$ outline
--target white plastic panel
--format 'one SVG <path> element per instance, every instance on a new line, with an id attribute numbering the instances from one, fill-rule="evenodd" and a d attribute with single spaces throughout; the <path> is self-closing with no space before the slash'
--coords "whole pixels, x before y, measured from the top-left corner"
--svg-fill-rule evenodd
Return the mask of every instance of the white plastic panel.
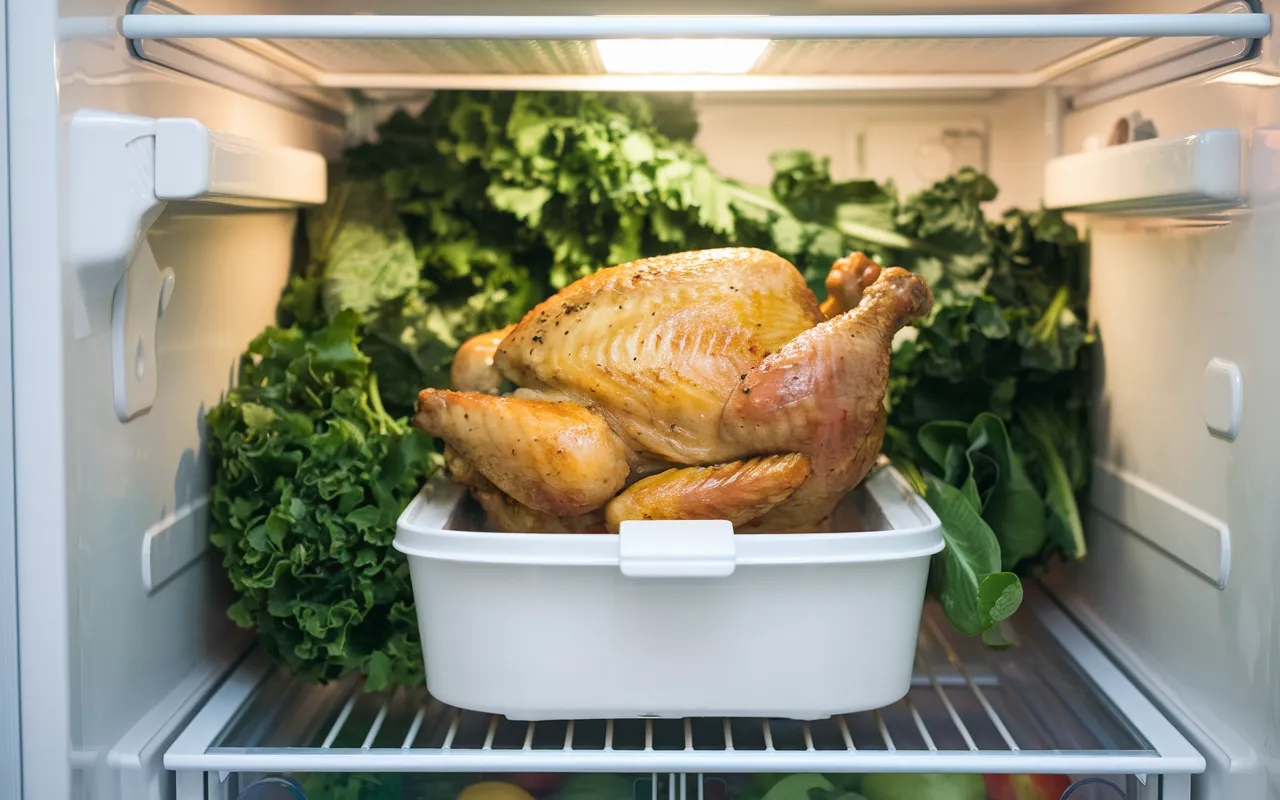
<path id="1" fill-rule="evenodd" d="M 259 205 L 292 205 L 323 204 L 326 196 L 326 171 L 324 158 L 317 153 L 269 145 L 244 137 L 209 129 L 195 119 L 161 119 L 156 121 L 155 170 L 155 196 L 162 200 L 201 200 Z"/>
<path id="2" fill-rule="evenodd" d="M 1226 523 L 1155 485 L 1114 465 L 1099 462 L 1094 465 L 1090 500 L 1094 507 L 1172 556 L 1219 588 L 1226 586 L 1231 566 L 1231 547 L 1230 530 Z"/>
<path id="3" fill-rule="evenodd" d="M 623 575 L 629 578 L 672 578 L 725 577 L 733 574 L 736 566 L 735 536 L 732 524 L 727 520 L 628 520 L 621 523 L 619 534 L 619 567 Z"/>
<path id="4" fill-rule="evenodd" d="M 153 594 L 184 569 L 198 560 L 209 549 L 208 530 L 208 496 L 200 496 L 148 528 L 143 534 L 142 555 L 142 585 L 147 594 Z"/>
<path id="5" fill-rule="evenodd" d="M 1044 203 L 1049 208 L 1120 214 L 1177 214 L 1234 206 L 1242 201 L 1242 148 L 1240 132 L 1233 129 L 1215 129 L 1175 138 L 1147 140 L 1064 156 L 1051 160 L 1046 167 Z"/>
<path id="6" fill-rule="evenodd" d="M 1224 359 L 1211 358 L 1205 369 L 1203 388 L 1206 427 L 1212 435 L 1227 441 L 1234 440 L 1238 434 L 1243 412 L 1243 378 L 1238 364 Z"/>

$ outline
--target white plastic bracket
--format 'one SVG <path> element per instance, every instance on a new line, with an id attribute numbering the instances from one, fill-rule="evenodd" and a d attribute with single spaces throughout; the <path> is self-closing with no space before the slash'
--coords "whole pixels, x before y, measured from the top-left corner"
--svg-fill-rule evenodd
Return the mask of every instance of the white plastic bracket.
<path id="1" fill-rule="evenodd" d="M 264 208 L 282 208 L 323 203 L 326 198 L 326 166 L 322 155 L 211 130 L 194 119 L 157 119 L 82 109 L 70 121 L 68 167 L 70 187 L 64 251 L 77 278 L 79 303 L 75 310 L 75 333 L 78 338 L 111 331 L 115 404 L 118 417 L 125 422 L 151 408 L 158 383 L 154 361 L 156 325 L 174 289 L 173 270 L 160 270 L 144 243 L 147 231 L 170 200 L 212 202 Z"/>
<path id="2" fill-rule="evenodd" d="M 115 409 L 120 420 L 127 421 L 149 409 L 154 404 L 157 388 L 156 347 L 155 343 L 157 326 L 172 296 L 175 283 L 174 271 L 170 268 L 159 269 L 149 245 L 144 240 L 135 257 L 115 288 L 111 316 L 111 344 L 113 364 L 113 388 Z"/>
<path id="3" fill-rule="evenodd" d="M 725 577 L 733 574 L 736 566 L 736 543 L 732 524 L 726 520 L 671 521 L 667 520 L 633 520 L 622 522 L 620 528 L 620 569 L 624 576 L 631 578 L 670 578 Z"/>

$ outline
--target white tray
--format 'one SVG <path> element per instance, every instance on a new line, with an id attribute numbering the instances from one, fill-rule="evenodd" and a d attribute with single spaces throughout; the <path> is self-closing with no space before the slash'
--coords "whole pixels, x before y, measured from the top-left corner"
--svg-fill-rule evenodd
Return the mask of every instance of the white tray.
<path id="1" fill-rule="evenodd" d="M 909 688 L 930 556 L 943 548 L 938 519 L 893 470 L 883 468 L 851 493 L 837 510 L 837 534 L 735 535 L 726 521 L 625 522 L 620 535 L 491 533 L 478 530 L 480 518 L 460 487 L 441 479 L 428 484 L 400 518 L 395 547 L 408 556 L 423 642 L 429 692 L 447 704 L 519 720 L 710 716 L 815 719 L 881 707 L 901 699 Z"/>

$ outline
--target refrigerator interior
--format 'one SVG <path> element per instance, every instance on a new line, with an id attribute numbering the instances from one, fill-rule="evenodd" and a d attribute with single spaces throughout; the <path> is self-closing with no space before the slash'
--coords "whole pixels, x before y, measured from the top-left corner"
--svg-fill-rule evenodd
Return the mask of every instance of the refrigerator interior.
<path id="1" fill-rule="evenodd" d="M 13 386 L 10 394 L 14 461 L 16 540 L 17 610 L 1 601 L 0 685 L 0 755 L 20 753 L 25 797 L 233 797 L 259 775 L 314 769 L 491 773 L 586 770 L 637 773 L 655 795 L 702 797 L 697 780 L 669 776 L 812 771 L 1031 771 L 1113 775 L 1133 797 L 1221 799 L 1275 794 L 1280 722 L 1280 607 L 1271 584 L 1280 562 L 1271 525 L 1280 511 L 1267 479 L 1279 470 L 1270 422 L 1255 411 L 1280 393 L 1268 364 L 1275 246 L 1280 67 L 1269 39 L 1154 40 L 1133 48 L 1110 39 L 888 39 L 778 46 L 770 75 L 744 76 L 738 91 L 700 93 L 698 143 L 721 173 L 760 185 L 770 152 L 786 146 L 829 155 L 835 177 L 892 178 L 909 191 L 966 164 L 987 171 L 1002 189 L 992 211 L 1045 198 L 1048 160 L 1097 148 L 1121 117 L 1150 120 L 1162 141 L 1214 128 L 1239 130 L 1245 147 L 1243 207 L 1090 215 L 1093 313 L 1102 338 L 1088 560 L 1050 575 L 1022 613 L 1029 646 L 1005 660 L 945 634 L 927 617 L 917 677 L 907 701 L 880 712 L 809 725 L 719 720 L 518 725 L 433 705 L 420 691 L 365 698 L 348 681 L 318 690 L 274 673 L 224 614 L 229 598 L 217 559 L 202 544 L 210 465 L 202 445 L 203 415 L 230 386 L 243 345 L 271 320 L 293 256 L 297 202 L 266 209 L 193 200 L 164 202 L 141 243 L 173 277 L 172 299 L 155 324 L 155 395 L 148 411 L 123 423 L 113 400 L 120 357 L 112 348 L 113 277 L 128 264 L 76 246 L 99 240 L 69 205 L 94 196 L 103 214 L 129 198 L 69 150 L 77 112 L 96 110 L 148 119 L 190 118 L 261 147 L 288 146 L 335 158 L 397 102 L 419 102 L 434 88 L 654 88 L 659 78 L 600 75 L 593 64 L 582 42 L 557 43 L 549 60 L 516 39 L 469 51 L 467 42 L 269 37 L 122 39 L 116 1 L 9 4 L 6 15 L 8 176 L 8 242 L 0 246 L 11 262 Z M 343 4 L 193 0 L 141 4 L 138 16 L 166 21 L 211 14 L 346 14 Z M 1202 3 L 1061 3 L 991 0 L 965 10 L 994 13 L 1198 11 Z M 1205 373 L 1214 358 L 1249 391 L 1233 442 L 1206 431 L 1206 408 L 1220 399 L 1222 372 Z M 796 3 L 787 13 L 953 13 L 949 3 Z M 763 13 L 776 4 L 705 3 L 701 13 Z M 538 13 L 592 14 L 598 3 L 542 3 Z M 420 3 L 383 2 L 379 13 L 426 14 Z M 475 13 L 512 13 L 512 3 L 473 3 Z M 175 544 L 167 557 L 145 549 L 159 534 Z"/>

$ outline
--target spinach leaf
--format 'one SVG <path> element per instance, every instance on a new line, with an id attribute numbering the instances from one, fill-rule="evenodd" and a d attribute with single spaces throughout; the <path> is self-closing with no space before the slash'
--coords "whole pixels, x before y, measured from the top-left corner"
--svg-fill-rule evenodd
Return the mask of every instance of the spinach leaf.
<path id="1" fill-rule="evenodd" d="M 1008 579 L 997 575 L 1000 569 L 1000 549 L 994 533 L 983 520 L 978 510 L 962 491 L 932 474 L 925 474 L 926 499 L 941 521 L 945 548 L 931 563 L 931 584 L 948 618 L 957 629 L 967 635 L 979 635 L 1016 610 L 1017 602 L 1010 603 Z M 988 586 L 986 582 L 991 578 L 997 579 Z M 1008 575 L 1016 585 L 1017 577 Z"/>
<path id="2" fill-rule="evenodd" d="M 997 473 L 995 485 L 983 507 L 982 515 L 995 532 L 1001 546 L 1001 560 L 1004 568 L 1009 569 L 1025 559 L 1038 555 L 1044 547 L 1046 519 L 1045 501 L 1028 476 L 1020 458 L 1014 451 L 1003 421 L 992 413 L 984 412 L 976 417 L 969 427 L 971 447 L 989 455 Z"/>

